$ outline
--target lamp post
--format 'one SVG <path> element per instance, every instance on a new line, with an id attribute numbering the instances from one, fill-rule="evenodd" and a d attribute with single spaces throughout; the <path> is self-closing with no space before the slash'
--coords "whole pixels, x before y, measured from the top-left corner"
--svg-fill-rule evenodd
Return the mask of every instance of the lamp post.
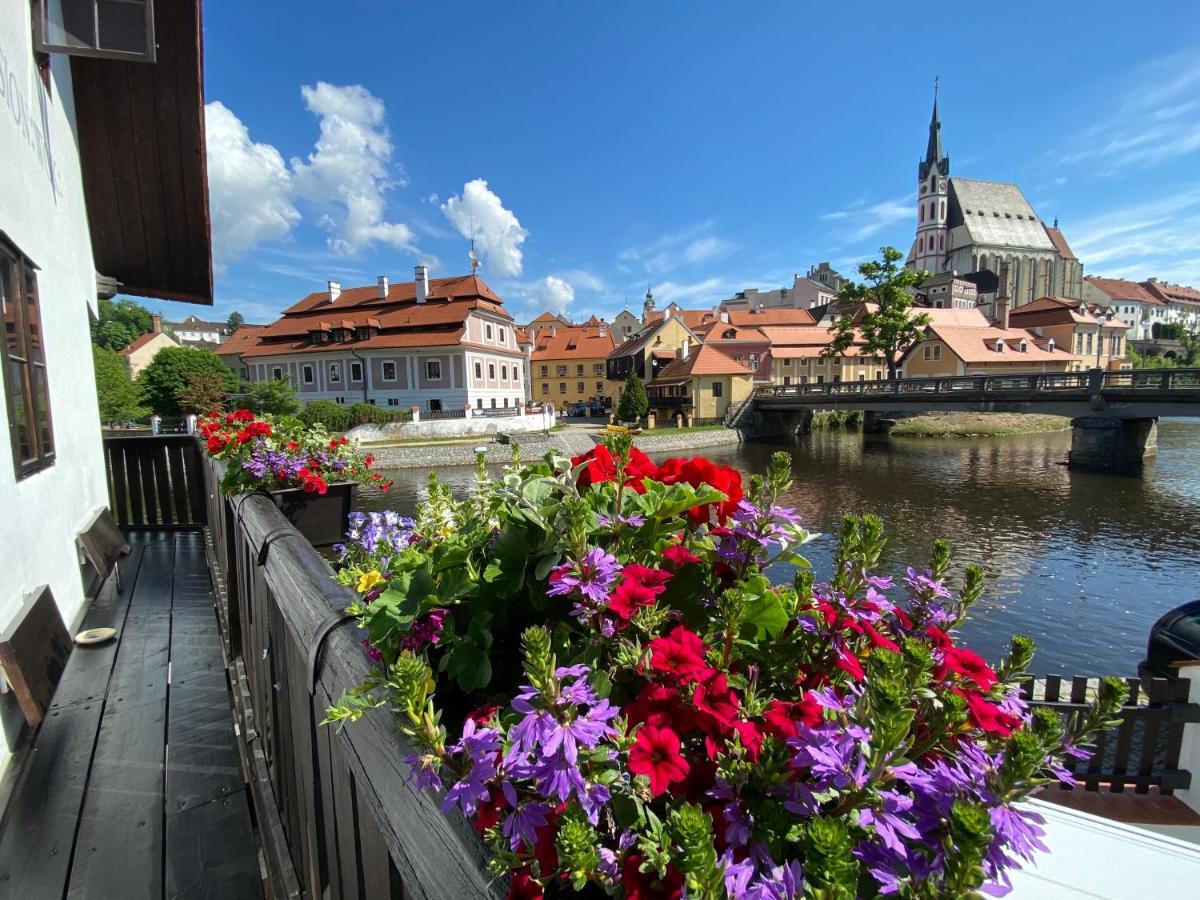
<path id="1" fill-rule="evenodd" d="M 1098 324 L 1097 341 L 1097 347 L 1096 368 L 1101 368 L 1100 361 L 1103 342 L 1103 327 L 1107 321 L 1107 317 L 1099 313 L 1096 318 Z"/>

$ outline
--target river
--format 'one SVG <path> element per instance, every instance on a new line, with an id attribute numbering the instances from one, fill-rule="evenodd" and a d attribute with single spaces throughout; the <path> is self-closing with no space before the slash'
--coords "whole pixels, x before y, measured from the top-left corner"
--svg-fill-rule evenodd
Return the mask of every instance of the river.
<path id="1" fill-rule="evenodd" d="M 1065 675 L 1133 674 L 1144 653 L 1148 629 L 1160 614 L 1200 595 L 1200 424 L 1193 419 L 1160 422 L 1157 457 L 1138 475 L 1110 475 L 1072 471 L 1063 464 L 1071 440 L 1068 432 L 997 438 L 957 439 L 866 437 L 854 432 L 817 432 L 786 442 L 712 448 L 703 454 L 748 473 L 762 472 L 771 453 L 786 449 L 793 456 L 795 481 L 787 500 L 822 537 L 805 548 L 819 579 L 827 575 L 841 515 L 852 512 L 873 512 L 883 518 L 890 541 L 880 569 L 902 575 L 904 564 L 926 562 L 932 540 L 941 535 L 951 540 L 957 570 L 970 561 L 982 565 L 987 575 L 986 592 L 962 629 L 968 645 L 993 661 L 1006 651 L 1011 633 L 1029 634 L 1039 645 L 1032 671 Z M 397 470 L 391 494 L 363 496 L 363 508 L 393 507 L 411 513 L 423 490 L 427 475 L 417 470 Z M 470 468 L 451 468 L 439 474 L 463 492 L 474 477 Z M 778 581 L 791 580 L 782 567 L 771 575 Z"/>

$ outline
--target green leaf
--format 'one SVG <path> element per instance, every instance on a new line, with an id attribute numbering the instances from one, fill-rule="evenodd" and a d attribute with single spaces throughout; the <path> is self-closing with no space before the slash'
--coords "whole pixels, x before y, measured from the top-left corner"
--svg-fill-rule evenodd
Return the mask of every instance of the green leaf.
<path id="1" fill-rule="evenodd" d="M 476 644 L 470 641 L 464 640 L 453 648 L 447 658 L 447 671 L 457 682 L 461 689 L 468 692 L 484 688 L 491 680 L 492 668 L 486 652 Z"/>
<path id="2" fill-rule="evenodd" d="M 485 582 L 492 583 L 502 574 L 502 570 L 497 562 L 493 561 L 488 564 L 481 576 Z"/>
<path id="3" fill-rule="evenodd" d="M 534 579 L 538 581 L 546 580 L 550 572 L 558 563 L 557 559 L 553 554 L 540 558 L 536 564 L 534 570 Z"/>
<path id="4" fill-rule="evenodd" d="M 752 596 L 746 606 L 743 624 L 754 627 L 756 640 L 761 640 L 765 638 L 774 639 L 785 629 L 788 623 L 788 617 L 778 595 L 771 590 L 756 596 Z"/>

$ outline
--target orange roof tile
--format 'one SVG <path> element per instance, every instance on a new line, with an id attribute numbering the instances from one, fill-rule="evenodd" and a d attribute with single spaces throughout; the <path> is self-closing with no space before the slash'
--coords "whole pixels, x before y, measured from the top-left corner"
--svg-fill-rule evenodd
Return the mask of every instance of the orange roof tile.
<path id="1" fill-rule="evenodd" d="M 214 351 L 219 355 L 239 355 L 257 343 L 259 336 L 266 326 L 254 325 L 250 326 L 242 326 L 236 331 Z"/>
<path id="2" fill-rule="evenodd" d="M 755 310 L 728 310 L 728 316 L 731 324 L 739 326 L 759 326 L 764 325 L 787 326 L 802 326 L 815 324 L 815 319 L 807 309 L 778 308 Z"/>
<path id="3" fill-rule="evenodd" d="M 942 342 L 964 363 L 1009 362 L 1023 361 L 1038 362 L 1071 362 L 1079 359 L 1060 345 L 1051 350 L 1048 341 L 1023 328 L 1002 329 L 995 327 L 963 327 L 930 325 L 927 331 Z M 1003 341 L 1005 351 L 996 350 L 997 341 Z M 1023 340 L 1026 346 L 1025 352 L 1018 349 Z M 913 349 L 920 346 L 919 342 Z"/>
<path id="4" fill-rule="evenodd" d="M 1132 281 L 1094 276 L 1087 276 L 1085 280 L 1113 300 L 1121 300 L 1141 302 L 1153 305 L 1166 305 L 1165 301 L 1155 296 L 1141 284 Z"/>
<path id="5" fill-rule="evenodd" d="M 140 336 L 118 352 L 122 355 L 128 356 L 135 352 L 147 344 L 162 332 L 149 332 Z M 164 336 L 169 338 L 169 334 Z"/>
<path id="6" fill-rule="evenodd" d="M 657 384 L 664 381 L 685 380 L 695 375 L 754 375 L 751 369 L 709 344 L 702 344 L 685 359 L 677 357 L 661 369 L 652 383 Z"/>
<path id="7" fill-rule="evenodd" d="M 581 327 L 557 328 L 553 335 L 547 328 L 538 332 L 535 347 L 531 357 L 533 361 L 544 361 L 564 359 L 602 359 L 607 357 L 617 345 L 610 328 Z"/>
<path id="8" fill-rule="evenodd" d="M 371 306 L 383 306 L 416 301 L 415 282 L 409 281 L 390 284 L 386 298 L 380 297 L 378 284 L 342 289 L 336 299 L 331 302 L 329 290 L 311 293 L 284 311 L 285 316 L 306 314 L 319 310 L 325 313 L 340 312 L 358 307 Z M 502 300 L 477 274 L 443 278 L 430 279 L 428 296 L 431 301 L 451 301 L 473 298 L 477 298 L 502 307 Z"/>
<path id="9" fill-rule="evenodd" d="M 1071 250 L 1065 238 L 1061 232 L 1057 227 L 1047 226 L 1043 225 L 1046 233 L 1058 254 L 1063 258 L 1067 260 L 1076 260 L 1075 256 Z"/>

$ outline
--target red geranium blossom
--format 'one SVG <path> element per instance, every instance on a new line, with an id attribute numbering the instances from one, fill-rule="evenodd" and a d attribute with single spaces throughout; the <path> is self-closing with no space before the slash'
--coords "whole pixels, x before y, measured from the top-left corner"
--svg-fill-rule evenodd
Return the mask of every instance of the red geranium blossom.
<path id="1" fill-rule="evenodd" d="M 711 671 L 705 661 L 706 648 L 701 638 L 685 626 L 679 625 L 668 636 L 656 638 L 650 642 L 649 646 L 652 652 L 651 666 L 654 670 L 678 676 L 684 683 L 701 680 L 708 676 Z"/>
<path id="2" fill-rule="evenodd" d="M 617 617 L 619 623 L 622 627 L 628 623 L 636 613 L 638 609 L 653 605 L 658 592 L 633 579 L 626 578 L 617 587 L 610 596 L 607 609 Z"/>
<path id="3" fill-rule="evenodd" d="M 952 649 L 953 642 L 950 636 L 944 631 L 933 625 L 927 626 L 927 634 L 933 647 L 940 650 L 945 651 Z"/>
<path id="4" fill-rule="evenodd" d="M 625 712 L 631 725 L 643 724 L 661 727 L 669 727 L 678 733 L 685 733 L 696 727 L 697 717 L 693 710 L 686 707 L 678 690 L 673 687 L 648 683 L 643 687 L 634 701 L 625 707 Z"/>
<path id="5" fill-rule="evenodd" d="M 669 728 L 647 725 L 638 729 L 636 741 L 628 754 L 628 767 L 630 772 L 649 777 L 651 796 L 656 797 L 665 792 L 671 783 L 683 780 L 689 771 L 689 764 L 682 756 L 679 736 Z"/>
<path id="6" fill-rule="evenodd" d="M 208 438 L 207 445 L 208 452 L 212 454 L 216 454 L 222 451 L 228 443 L 228 439 L 224 434 L 216 433 Z"/>
<path id="7" fill-rule="evenodd" d="M 975 683 L 983 691 L 989 690 L 998 682 L 998 678 L 982 657 L 966 648 L 951 648 L 945 652 L 943 663 L 935 669 L 934 676 L 942 681 L 949 672 L 965 676 Z"/>
<path id="8" fill-rule="evenodd" d="M 835 664 L 837 667 L 848 674 L 857 681 L 862 681 L 865 677 L 865 671 L 857 657 L 848 650 L 844 648 L 839 651 Z"/>
<path id="9" fill-rule="evenodd" d="M 617 460 L 605 445 L 601 444 L 584 454 L 571 458 L 572 468 L 583 465 L 578 474 L 578 487 L 585 490 L 594 484 L 604 482 L 615 482 L 617 477 Z M 636 448 L 631 448 L 629 460 L 625 470 L 625 485 L 640 494 L 645 492 L 644 478 L 655 478 L 657 468 L 645 453 Z"/>
<path id="10" fill-rule="evenodd" d="M 722 524 L 736 510 L 739 502 L 744 497 L 740 472 L 731 467 L 718 465 L 707 459 L 698 457 L 690 459 L 668 459 L 657 469 L 657 479 L 668 484 L 685 483 L 697 488 L 703 485 L 714 487 L 726 495 L 726 500 L 717 504 L 717 519 Z M 693 525 L 699 525 L 708 521 L 710 516 L 710 504 L 703 504 L 688 510 L 688 516 Z"/>
<path id="11" fill-rule="evenodd" d="M 660 879 L 655 869 L 644 873 L 638 870 L 645 859 L 641 854 L 631 853 L 626 857 L 622 870 L 622 887 L 624 888 L 626 900 L 678 900 L 682 895 L 685 879 L 683 874 L 672 865 L 668 866 L 664 878 Z"/>
<path id="12" fill-rule="evenodd" d="M 501 813 L 509 804 L 501 791 L 492 788 L 486 801 L 478 805 L 473 824 L 477 833 L 481 835 L 500 822 Z"/>

